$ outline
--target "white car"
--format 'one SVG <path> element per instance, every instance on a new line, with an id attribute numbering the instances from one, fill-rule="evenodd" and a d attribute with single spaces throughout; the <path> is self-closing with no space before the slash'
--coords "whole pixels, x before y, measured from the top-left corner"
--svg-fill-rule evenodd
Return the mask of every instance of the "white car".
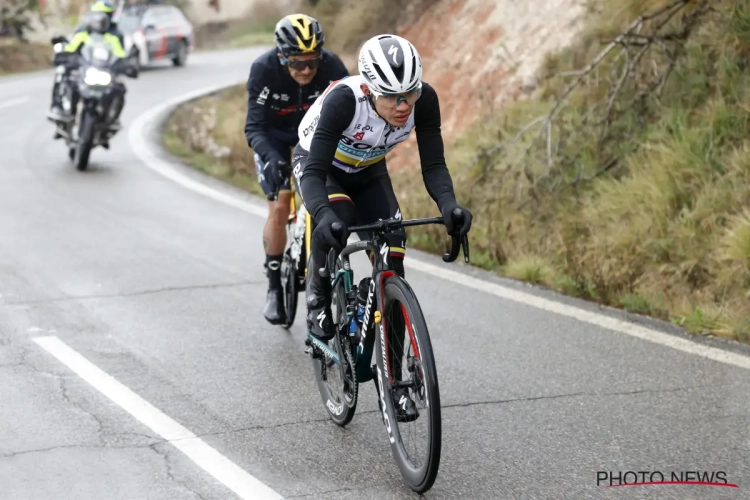
<path id="1" fill-rule="evenodd" d="M 188 54 L 194 49 L 194 27 L 179 8 L 171 5 L 155 4 L 125 6 L 114 18 L 117 26 L 124 36 L 124 49 L 139 68 L 159 60 L 171 60 L 175 66 L 182 66 L 186 63 Z"/>

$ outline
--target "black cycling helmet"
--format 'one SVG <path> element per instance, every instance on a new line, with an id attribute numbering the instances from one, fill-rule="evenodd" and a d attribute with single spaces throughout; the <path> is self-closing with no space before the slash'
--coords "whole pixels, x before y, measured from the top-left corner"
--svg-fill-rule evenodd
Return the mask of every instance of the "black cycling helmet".
<path id="1" fill-rule="evenodd" d="M 323 30 L 319 22 L 315 19 L 309 16 L 302 14 L 293 14 L 284 17 L 277 23 L 274 36 L 278 49 L 284 56 L 316 53 L 320 53 L 325 41 Z"/>

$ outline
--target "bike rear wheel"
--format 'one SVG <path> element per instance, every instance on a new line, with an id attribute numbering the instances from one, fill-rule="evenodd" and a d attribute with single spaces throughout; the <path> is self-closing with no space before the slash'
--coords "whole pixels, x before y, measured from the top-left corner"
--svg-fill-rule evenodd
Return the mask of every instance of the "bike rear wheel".
<path id="1" fill-rule="evenodd" d="M 296 315 L 298 303 L 298 271 L 297 264 L 293 259 L 289 248 L 284 254 L 281 269 L 281 279 L 284 292 L 284 303 L 286 322 L 281 326 L 287 330 L 293 325 Z"/>
<path id="2" fill-rule="evenodd" d="M 411 489 L 419 493 L 427 492 L 433 485 L 438 473 L 441 451 L 441 414 L 438 377 L 426 322 L 417 298 L 408 283 L 395 274 L 384 281 L 384 301 L 377 345 L 376 362 L 377 377 L 375 382 L 378 388 L 379 404 L 388 433 L 393 456 L 404 479 Z M 404 395 L 406 390 L 418 411 L 416 420 L 398 422 L 398 405 L 403 401 L 394 401 L 394 394 Z M 420 426 L 426 430 L 423 446 L 419 446 L 420 439 L 416 437 Z M 402 410 L 402 420 L 406 418 Z"/>

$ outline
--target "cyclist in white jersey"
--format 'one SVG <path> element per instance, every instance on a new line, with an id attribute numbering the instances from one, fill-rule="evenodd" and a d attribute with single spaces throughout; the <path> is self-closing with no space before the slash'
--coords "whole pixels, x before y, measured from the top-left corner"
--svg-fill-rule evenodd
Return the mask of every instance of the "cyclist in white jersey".
<path id="1" fill-rule="evenodd" d="M 471 227 L 472 214 L 456 202 L 451 176 L 445 163 L 439 103 L 436 91 L 422 80 L 421 58 L 413 44 L 398 36 L 386 34 L 373 37 L 364 44 L 359 55 L 359 74 L 333 82 L 308 110 L 298 129 L 299 141 L 292 155 L 293 172 L 303 200 L 314 221 L 311 258 L 307 268 L 316 271 L 323 266 L 329 248 L 342 249 L 349 235 L 348 226 L 401 216 L 399 208 L 386 167 L 385 156 L 415 130 L 425 186 L 442 213 L 448 233 L 465 235 Z M 325 341 L 335 336 L 330 307 L 330 283 L 316 272 L 309 272 L 306 292 L 308 312 L 307 324 L 311 334 Z M 394 270 L 403 277 L 406 236 L 404 230 L 391 236 L 390 253 Z M 461 209 L 462 217 L 455 219 L 452 213 L 455 208 Z M 336 222 L 344 229 L 337 233 L 330 227 Z M 359 234 L 359 238 L 368 238 L 368 234 Z"/>

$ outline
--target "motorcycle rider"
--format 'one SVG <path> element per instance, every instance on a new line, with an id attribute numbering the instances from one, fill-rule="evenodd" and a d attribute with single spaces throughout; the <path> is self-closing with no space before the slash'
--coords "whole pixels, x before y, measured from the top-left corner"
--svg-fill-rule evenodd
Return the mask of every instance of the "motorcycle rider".
<path id="1" fill-rule="evenodd" d="M 123 33 L 119 29 L 117 23 L 114 18 L 114 13 L 116 9 L 112 2 L 108 0 L 97 0 L 91 7 L 89 12 L 102 12 L 108 15 L 110 26 L 107 33 L 117 36 L 123 46 L 125 45 Z M 85 20 L 76 27 L 75 32 L 85 31 L 88 23 Z"/>
<path id="2" fill-rule="evenodd" d="M 289 166 L 292 148 L 298 143 L 297 129 L 304 114 L 330 83 L 350 74 L 338 56 L 323 47 L 325 40 L 323 29 L 318 21 L 304 14 L 293 14 L 280 19 L 275 28 L 276 47 L 259 56 L 252 65 L 247 83 L 248 103 L 245 133 L 249 147 L 253 149 L 258 180 L 268 200 L 269 211 L 263 234 L 263 244 L 266 257 L 265 265 L 269 283 L 263 317 L 271 324 L 282 324 L 285 320 L 283 292 L 281 282 L 281 261 L 286 242 L 285 224 L 290 214 L 291 186 Z"/>
<path id="3" fill-rule="evenodd" d="M 102 34 L 113 47 L 113 52 L 116 57 L 124 57 L 124 37 L 113 21 L 113 16 L 115 9 L 111 2 L 104 0 L 98 0 L 91 7 L 89 12 L 83 22 L 77 27 L 73 37 L 64 50 L 67 53 L 78 52 L 78 48 L 86 42 L 90 32 L 96 32 Z M 56 76 L 52 92 L 52 102 L 48 117 L 54 121 L 66 121 L 72 119 L 72 114 L 67 112 L 62 108 L 61 97 L 61 86 L 67 84 L 71 72 L 67 64 L 60 65 L 64 71 Z M 122 106 L 120 106 L 110 127 L 119 128 L 119 116 Z M 72 46 L 76 47 L 72 51 L 68 48 Z M 101 17 L 107 18 L 106 23 Z M 60 138 L 57 133 L 55 138 Z M 124 94 L 122 98 L 124 106 Z M 116 44 L 112 36 L 116 39 Z"/>

